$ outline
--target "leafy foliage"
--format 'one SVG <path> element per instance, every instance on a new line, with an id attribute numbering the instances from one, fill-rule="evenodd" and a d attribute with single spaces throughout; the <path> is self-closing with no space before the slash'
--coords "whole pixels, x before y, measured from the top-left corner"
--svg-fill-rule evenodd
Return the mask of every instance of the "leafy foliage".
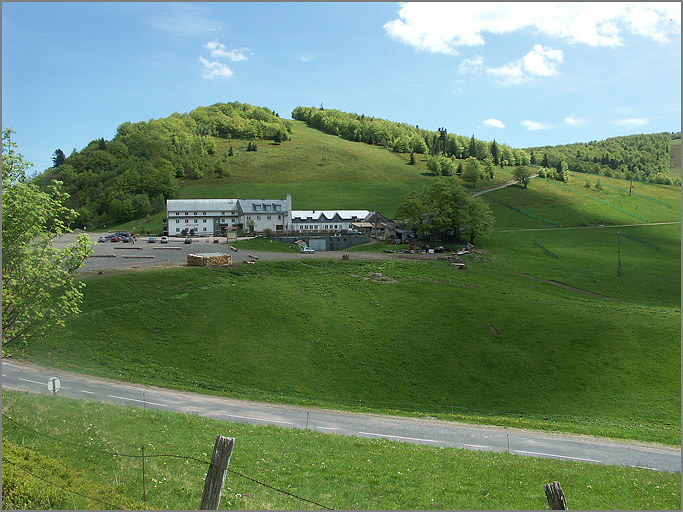
<path id="1" fill-rule="evenodd" d="M 439 128 L 436 132 L 418 128 L 420 127 L 352 113 L 346 113 L 339 110 L 297 106 L 292 113 L 292 119 L 303 121 L 312 127 L 333 135 L 352 141 L 387 147 L 399 153 L 409 153 L 413 151 L 420 154 L 428 153 L 433 156 L 442 155 L 449 158 L 464 159 L 472 157 L 482 161 L 496 152 L 500 165 L 523 165 L 529 162 L 530 156 L 526 151 L 511 148 L 494 142 L 490 144 L 483 141 L 458 135 L 449 134 L 445 128 Z"/>
<path id="2" fill-rule="evenodd" d="M 526 148 L 532 154 L 532 164 L 539 160 L 540 165 L 547 168 L 551 167 L 559 169 L 561 162 L 565 161 L 569 171 L 592 173 L 622 179 L 632 179 L 653 184 L 659 175 L 661 183 L 666 183 L 670 168 L 670 151 L 672 134 L 665 132 L 654 134 L 642 134 L 609 138 L 604 140 L 564 145 Z"/>
<path id="3" fill-rule="evenodd" d="M 219 154 L 216 139 L 255 139 L 281 141 L 290 140 L 291 121 L 282 120 L 270 109 L 235 102 L 217 104 L 207 107 L 199 107 L 188 114 L 175 113 L 166 118 L 133 123 L 127 122 L 120 125 L 114 138 L 110 141 L 95 139 L 79 152 L 75 150 L 65 159 L 61 150 L 55 151 L 54 166 L 36 178 L 35 182 L 45 188 L 54 180 L 62 180 L 66 192 L 71 196 L 66 205 L 77 210 L 80 225 L 97 225 L 122 222 L 163 211 L 165 200 L 176 196 L 178 188 L 177 179 L 197 180 L 211 173 L 220 176 L 230 175 L 227 159 L 232 153 Z M 256 142 L 250 142 L 250 148 L 256 149 Z"/>
<path id="4" fill-rule="evenodd" d="M 80 290 L 84 285 L 75 282 L 72 276 L 92 250 L 87 234 L 78 236 L 76 244 L 60 249 L 53 247 L 53 241 L 69 230 L 68 223 L 75 218 L 76 213 L 62 205 L 68 196 L 59 190 L 60 182 L 54 182 L 44 192 L 26 179 L 26 171 L 32 164 L 23 160 L 23 156 L 16 151 L 16 143 L 11 140 L 12 130 L 7 128 L 3 130 L 2 149 L 2 199 L 3 221 L 2 246 L 2 339 L 3 355 L 32 336 L 44 333 L 56 325 L 63 325 L 63 318 L 79 312 L 78 306 L 82 298 Z"/>
<path id="5" fill-rule="evenodd" d="M 479 199 L 470 197 L 467 191 L 453 178 L 439 178 L 420 193 L 411 193 L 404 196 L 397 209 L 397 217 L 406 222 L 420 234 L 431 237 L 437 234 L 457 240 L 463 235 L 467 233 L 472 244 L 476 236 L 488 233 L 493 225 L 494 218 L 488 205 Z"/>

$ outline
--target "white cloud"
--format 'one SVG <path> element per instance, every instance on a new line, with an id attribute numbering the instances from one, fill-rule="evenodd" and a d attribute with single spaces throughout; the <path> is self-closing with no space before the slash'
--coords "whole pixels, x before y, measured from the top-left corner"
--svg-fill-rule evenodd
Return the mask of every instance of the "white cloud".
<path id="1" fill-rule="evenodd" d="M 216 41 L 205 43 L 204 48 L 209 50 L 213 58 L 227 58 L 234 62 L 245 61 L 248 59 L 245 53 L 251 50 L 248 48 L 236 49 L 228 51 L 226 46 Z"/>
<path id="2" fill-rule="evenodd" d="M 518 85 L 532 81 L 532 76 L 552 76 L 558 74 L 558 64 L 562 62 L 564 57 L 563 52 L 537 43 L 531 51 L 518 60 L 499 67 L 485 66 L 483 57 L 478 55 L 471 59 L 464 59 L 457 70 L 462 74 L 471 74 L 483 71 L 499 80 L 505 85 Z"/>
<path id="3" fill-rule="evenodd" d="M 454 55 L 460 54 L 458 47 L 485 45 L 484 33 L 499 35 L 521 31 L 547 35 L 572 43 L 578 43 L 593 46 L 622 46 L 624 34 L 634 34 L 652 39 L 661 43 L 669 41 L 669 35 L 681 34 L 681 13 L 680 4 L 676 2 L 655 3 L 651 2 L 631 3 L 589 2 L 582 3 L 564 2 L 515 2 L 419 3 L 401 3 L 397 19 L 387 22 L 383 27 L 389 37 L 419 50 Z"/>
<path id="4" fill-rule="evenodd" d="M 471 59 L 464 59 L 461 63 L 458 69 L 461 74 L 465 74 L 476 73 L 481 71 L 485 69 L 484 62 L 484 58 L 480 54 Z"/>
<path id="5" fill-rule="evenodd" d="M 487 127 L 490 127 L 502 129 L 506 127 L 505 126 L 503 122 L 497 119 L 496 119 L 491 118 L 484 121 L 483 120 L 483 125 Z"/>
<path id="6" fill-rule="evenodd" d="M 531 52 L 527 53 L 522 59 L 522 63 L 525 70 L 531 74 L 541 76 L 551 76 L 557 74 L 557 64 L 563 62 L 563 52 L 540 44 L 536 44 Z"/>
<path id="7" fill-rule="evenodd" d="M 553 127 L 545 123 L 535 122 L 536 121 L 525 120 L 520 123 L 530 131 L 534 131 L 547 130 Z"/>
<path id="8" fill-rule="evenodd" d="M 564 119 L 564 120 L 567 124 L 573 127 L 578 127 L 582 126 L 586 124 L 586 121 L 583 119 L 579 119 L 572 117 L 574 116 L 569 116 Z"/>
<path id="9" fill-rule="evenodd" d="M 504 85 L 519 85 L 530 81 L 530 79 L 524 72 L 522 68 L 522 59 L 514 63 L 510 63 L 500 67 L 495 68 L 489 67 L 485 68 L 486 73 L 500 79 Z"/>
<path id="10" fill-rule="evenodd" d="M 307 63 L 315 59 L 316 57 L 312 55 L 308 54 L 303 54 L 298 57 L 301 62 Z"/>
<path id="11" fill-rule="evenodd" d="M 629 118 L 617 120 L 613 122 L 617 126 L 625 128 L 635 128 L 641 126 L 647 125 L 649 120 L 642 118 Z"/>
<path id="12" fill-rule="evenodd" d="M 232 70 L 226 65 L 222 63 L 215 61 L 209 61 L 201 56 L 199 59 L 204 66 L 204 70 L 202 74 L 203 78 L 212 80 L 216 78 L 228 78 L 234 75 Z"/>

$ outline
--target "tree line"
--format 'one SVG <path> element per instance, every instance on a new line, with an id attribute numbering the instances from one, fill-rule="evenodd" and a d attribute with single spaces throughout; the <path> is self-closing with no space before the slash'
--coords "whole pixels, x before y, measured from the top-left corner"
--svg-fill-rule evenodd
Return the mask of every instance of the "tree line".
<path id="1" fill-rule="evenodd" d="M 491 143 L 477 139 L 473 135 L 469 137 L 448 133 L 447 129 L 441 127 L 435 132 L 404 123 L 397 123 L 383 119 L 339 111 L 340 110 L 298 106 L 292 112 L 292 119 L 303 121 L 309 126 L 350 141 L 382 146 L 398 153 L 411 153 L 424 154 L 434 157 L 440 156 L 454 160 L 465 160 L 471 157 L 483 163 L 489 157 L 494 166 L 506 166 L 525 165 L 530 162 L 530 154 L 524 150 L 512 148 L 504 144 L 499 144 L 495 140 Z"/>
<path id="2" fill-rule="evenodd" d="M 680 132 L 676 134 L 664 132 L 655 134 L 642 134 L 609 138 L 605 140 L 554 146 L 532 147 L 525 149 L 531 154 L 530 163 L 549 169 L 558 169 L 564 164 L 570 172 L 591 173 L 621 179 L 631 179 L 644 182 L 680 185 L 680 178 L 669 176 L 670 166 L 670 151 L 671 139 L 680 138 Z"/>
<path id="3" fill-rule="evenodd" d="M 189 113 L 175 113 L 166 118 L 133 123 L 121 123 L 113 140 L 95 139 L 80 151 L 74 149 L 68 157 L 58 148 L 53 155 L 53 166 L 34 179 L 40 187 L 47 187 L 55 180 L 63 182 L 63 189 L 69 196 L 65 205 L 77 212 L 80 226 L 123 222 L 164 210 L 166 199 L 176 196 L 179 179 L 199 179 L 211 171 L 221 176 L 229 173 L 229 160 L 233 149 L 219 152 L 215 139 L 273 140 L 277 143 L 290 139 L 292 122 L 281 118 L 273 110 L 237 102 L 232 102 L 197 108 Z"/>

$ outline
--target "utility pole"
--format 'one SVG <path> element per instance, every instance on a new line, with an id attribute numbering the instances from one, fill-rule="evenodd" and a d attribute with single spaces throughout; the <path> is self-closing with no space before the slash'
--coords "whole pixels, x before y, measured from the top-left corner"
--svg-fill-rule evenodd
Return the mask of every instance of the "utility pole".
<path id="1" fill-rule="evenodd" d="M 618 233 L 618 277 L 620 277 L 621 266 L 620 249 L 620 231 L 616 232 Z"/>

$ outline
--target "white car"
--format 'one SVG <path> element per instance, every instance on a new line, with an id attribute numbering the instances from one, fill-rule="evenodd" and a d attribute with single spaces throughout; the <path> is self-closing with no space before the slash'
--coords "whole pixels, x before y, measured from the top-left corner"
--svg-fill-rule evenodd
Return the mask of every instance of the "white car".
<path id="1" fill-rule="evenodd" d="M 304 247 L 301 249 L 301 253 L 315 253 L 315 250 L 309 247 Z"/>
<path id="2" fill-rule="evenodd" d="M 166 236 L 162 236 L 160 240 L 161 244 L 168 243 L 168 237 Z"/>

